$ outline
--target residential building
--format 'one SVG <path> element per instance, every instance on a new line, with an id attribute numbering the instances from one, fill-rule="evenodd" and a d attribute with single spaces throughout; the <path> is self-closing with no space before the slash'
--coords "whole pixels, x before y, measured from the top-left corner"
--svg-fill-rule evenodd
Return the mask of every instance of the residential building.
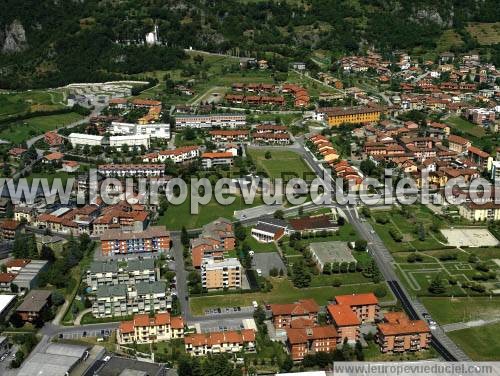
<path id="1" fill-rule="evenodd" d="M 0 231 L 2 240 L 9 241 L 13 240 L 16 236 L 16 234 L 20 232 L 22 228 L 22 223 L 15 220 L 10 219 L 6 219 L 0 223 Z"/>
<path id="2" fill-rule="evenodd" d="M 206 169 L 221 166 L 232 166 L 233 162 L 233 154 L 230 152 L 206 152 L 201 155 L 202 161 L 202 167 Z"/>
<path id="3" fill-rule="evenodd" d="M 171 136 L 170 131 L 170 124 L 166 123 L 151 123 L 139 124 L 116 122 L 111 122 L 111 133 L 114 135 L 147 135 L 151 138 L 164 139 L 170 139 Z"/>
<path id="4" fill-rule="evenodd" d="M 286 328 L 287 338 L 287 345 L 291 356 L 294 361 L 298 361 L 303 360 L 305 355 L 321 352 L 325 352 L 327 353 L 335 350 L 338 342 L 338 332 L 331 326 L 314 326 L 316 327 L 300 328 Z"/>
<path id="5" fill-rule="evenodd" d="M 116 254 L 142 253 L 163 252 L 169 251 L 170 247 L 170 233 L 162 226 L 152 226 L 141 232 L 124 232 L 119 229 L 111 229 L 104 232 L 101 236 L 101 246 L 103 255 Z"/>
<path id="6" fill-rule="evenodd" d="M 254 143 L 266 144 L 279 145 L 287 145 L 291 143 L 291 139 L 289 133 L 270 133 L 272 132 L 262 133 L 255 132 L 251 134 Z"/>
<path id="7" fill-rule="evenodd" d="M 218 218 L 218 219 L 208 224 L 203 226 L 202 233 L 196 238 L 190 240 L 190 246 L 193 262 L 193 266 L 197 268 L 201 268 L 202 259 L 206 258 L 213 257 L 215 253 L 219 255 L 218 258 L 223 258 L 223 255 L 230 251 L 235 249 L 236 238 L 235 238 L 233 225 L 230 220 L 223 218 Z"/>
<path id="8" fill-rule="evenodd" d="M 150 136 L 141 134 L 132 134 L 134 135 L 111 136 L 109 138 L 109 146 L 116 149 L 121 150 L 123 146 L 127 146 L 132 148 L 134 147 L 138 147 L 142 146 L 149 150 L 150 146 Z"/>
<path id="9" fill-rule="evenodd" d="M 52 291 L 48 290 L 30 290 L 26 295 L 22 303 L 17 307 L 16 311 L 24 322 L 34 322 L 41 318 L 45 310 L 49 309 L 51 305 L 51 299 Z"/>
<path id="10" fill-rule="evenodd" d="M 14 209 L 14 220 L 20 222 L 32 223 L 36 215 L 36 211 L 33 207 L 23 206 L 16 205 Z"/>
<path id="11" fill-rule="evenodd" d="M 69 141 L 73 147 L 80 146 L 102 146 L 104 138 L 104 136 L 79 133 L 71 133 L 68 137 Z"/>
<path id="12" fill-rule="evenodd" d="M 200 155 L 200 146 L 187 146 L 169 150 L 163 150 L 158 152 L 150 153 L 144 156 L 143 157 L 143 163 L 149 163 L 164 162 L 169 159 L 176 163 L 182 163 L 187 161 L 191 161 L 197 159 Z"/>
<path id="13" fill-rule="evenodd" d="M 104 165 L 98 165 L 98 173 L 106 177 L 124 178 L 127 177 L 160 177 L 164 176 L 165 165 L 161 164 L 108 164 Z"/>
<path id="14" fill-rule="evenodd" d="M 64 172 L 68 172 L 71 173 L 75 172 L 80 168 L 80 164 L 78 162 L 74 161 L 64 161 L 62 164 L 62 169 Z"/>
<path id="15" fill-rule="evenodd" d="M 273 324 L 276 329 L 286 328 L 290 328 L 294 320 L 307 320 L 313 326 L 317 321 L 319 309 L 320 308 L 316 302 L 312 299 L 304 299 L 294 303 L 288 304 L 271 304 L 270 307 L 272 314 L 272 318 Z"/>
<path id="16" fill-rule="evenodd" d="M 315 233 L 325 231 L 329 231 L 336 230 L 338 227 L 337 223 L 332 220 L 332 214 L 324 214 L 326 215 L 311 216 L 293 219 L 289 220 L 292 230 L 298 232 L 302 234 L 309 233 Z"/>
<path id="17" fill-rule="evenodd" d="M 382 109 L 375 107 L 361 107 L 357 108 L 330 108 L 326 110 L 328 121 L 329 126 L 337 126 L 344 123 L 353 124 L 359 124 L 379 121 L 382 113 Z"/>
<path id="18" fill-rule="evenodd" d="M 211 130 L 209 133 L 212 141 L 217 143 L 226 142 L 243 142 L 248 141 L 249 137 L 247 130 Z"/>
<path id="19" fill-rule="evenodd" d="M 158 271 L 155 267 L 153 258 L 141 258 L 139 259 L 131 259 L 127 260 L 126 265 L 119 265 L 117 261 L 113 260 L 103 261 L 93 261 L 86 273 L 86 283 L 94 292 L 101 286 L 107 285 L 109 286 L 123 284 L 130 286 L 135 285 L 140 282 L 153 282 L 157 280 Z"/>
<path id="20" fill-rule="evenodd" d="M 471 201 L 472 202 L 466 202 L 458 207 L 460 215 L 464 218 L 468 220 L 473 222 L 492 221 L 496 221 L 500 220 L 500 204 L 496 204 L 495 202 L 489 202 L 481 203 L 477 204 Z"/>
<path id="21" fill-rule="evenodd" d="M 451 135 L 448 137 L 449 149 L 458 153 L 462 153 L 466 152 L 471 145 L 470 141 L 462 137 L 455 135 Z"/>
<path id="22" fill-rule="evenodd" d="M 254 352 L 256 347 L 255 331 L 252 329 L 244 329 L 240 331 L 233 331 L 217 332 L 193 334 L 187 334 L 184 339 L 186 353 L 193 356 L 204 356 L 210 354 L 215 354 L 226 353 L 233 354 L 243 352 Z"/>
<path id="23" fill-rule="evenodd" d="M 379 305 L 377 297 L 372 293 L 365 293 L 363 294 L 340 295 L 335 297 L 336 304 L 349 306 L 355 313 L 361 323 L 371 323 L 375 322 L 379 313 Z"/>
<path id="24" fill-rule="evenodd" d="M 387 312 L 384 317 L 384 322 L 377 324 L 377 331 L 376 340 L 380 347 L 380 352 L 388 353 L 416 352 L 429 347 L 431 339 L 431 332 L 427 324 L 422 320 L 410 320 L 408 316 L 403 312 Z"/>
<path id="25" fill-rule="evenodd" d="M 349 343 L 355 343 L 359 339 L 360 333 L 360 321 L 355 313 L 349 306 L 340 304 L 331 304 L 327 306 L 327 309 L 330 321 L 335 328 L 338 334 L 339 343 L 343 343 L 346 338 Z"/>
<path id="26" fill-rule="evenodd" d="M 160 342 L 184 337 L 184 322 L 182 317 L 171 317 L 169 312 L 156 313 L 152 318 L 149 314 L 142 314 L 134 315 L 133 320 L 121 322 L 117 332 L 117 341 L 119 345 L 134 344 L 140 344 Z"/>
<path id="27" fill-rule="evenodd" d="M 202 287 L 207 290 L 226 289 L 241 289 L 241 284 L 243 269 L 241 264 L 237 258 L 229 258 L 222 260 L 216 260 L 212 258 L 202 259 L 201 269 Z"/>
<path id="28" fill-rule="evenodd" d="M 45 143 L 49 145 L 50 147 L 54 147 L 59 146 L 63 144 L 63 138 L 57 132 L 53 131 L 49 131 L 44 134 L 44 139 Z"/>
<path id="29" fill-rule="evenodd" d="M 39 277 L 42 272 L 46 271 L 49 265 L 48 261 L 44 260 L 33 260 L 15 259 L 6 263 L 8 273 L 13 273 L 15 276 L 13 283 L 17 285 L 20 291 L 25 291 L 30 290 L 38 286 L 38 281 Z"/>
<path id="30" fill-rule="evenodd" d="M 10 273 L 0 273 L 0 291 L 5 292 L 12 292 L 12 288 L 11 287 L 16 277 L 16 274 Z"/>
<path id="31" fill-rule="evenodd" d="M 98 287 L 95 299 L 92 306 L 92 313 L 94 317 L 102 317 L 125 316 L 133 314 L 142 313 L 159 312 L 166 311 L 171 308 L 171 298 L 168 292 L 165 282 L 157 281 L 152 283 L 144 282 L 140 282 L 135 285 L 128 286 L 124 284 L 118 285 L 105 285 Z"/>
<path id="32" fill-rule="evenodd" d="M 210 114 L 206 115 L 180 115 L 176 116 L 176 128 L 184 128 L 188 127 L 195 128 L 235 128 L 244 127 L 246 124 L 246 116 L 238 114 Z"/>
<path id="33" fill-rule="evenodd" d="M 5 319 L 11 309 L 16 303 L 16 295 L 4 294 L 0 294 L 0 319 Z"/>

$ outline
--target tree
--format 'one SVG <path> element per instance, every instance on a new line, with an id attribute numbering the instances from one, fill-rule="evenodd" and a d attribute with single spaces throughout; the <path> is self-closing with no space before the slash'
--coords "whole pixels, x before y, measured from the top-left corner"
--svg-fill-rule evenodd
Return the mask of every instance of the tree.
<path id="1" fill-rule="evenodd" d="M 266 151 L 265 155 L 265 159 L 271 159 L 272 157 L 272 155 L 270 151 Z"/>
<path id="2" fill-rule="evenodd" d="M 442 276 L 441 273 L 439 273 L 435 275 L 435 276 L 432 280 L 428 288 L 429 292 L 433 294 L 441 294 L 445 292 L 446 288 L 445 281 Z"/>
<path id="3" fill-rule="evenodd" d="M 276 210 L 274 213 L 273 217 L 277 219 L 284 219 L 284 212 L 281 210 Z"/>
<path id="4" fill-rule="evenodd" d="M 14 312 L 10 317 L 9 321 L 13 327 L 18 328 L 22 327 L 24 324 L 24 322 L 19 314 L 20 313 Z"/>
<path id="5" fill-rule="evenodd" d="M 13 283 L 11 283 L 10 286 L 11 292 L 17 294 L 19 290 L 19 288 L 17 284 Z"/>
<path id="6" fill-rule="evenodd" d="M 189 242 L 190 242 L 189 236 L 185 226 L 182 226 L 181 233 L 181 242 L 185 247 L 189 246 Z"/>
<path id="7" fill-rule="evenodd" d="M 46 260 L 50 262 L 54 262 L 55 260 L 55 255 L 53 251 L 50 247 L 45 244 L 43 244 L 41 248 L 40 254 L 40 258 L 44 260 Z"/>
<path id="8" fill-rule="evenodd" d="M 292 369 L 294 364 L 292 359 L 290 356 L 286 356 L 284 360 L 281 369 L 282 367 L 282 371 L 286 372 L 290 372 Z"/>
<path id="9" fill-rule="evenodd" d="M 260 304 L 255 310 L 253 316 L 255 320 L 258 325 L 262 325 L 264 322 L 266 318 L 266 314 L 264 310 Z"/>
<path id="10" fill-rule="evenodd" d="M 421 223 L 419 223 L 418 228 L 418 239 L 421 241 L 425 241 L 425 229 L 423 224 Z"/>
<path id="11" fill-rule="evenodd" d="M 304 288 L 302 287 L 307 287 L 310 285 L 312 277 L 308 271 L 306 266 L 302 260 L 294 263 L 292 269 L 292 281 L 295 287 Z"/>
<path id="12" fill-rule="evenodd" d="M 338 227 L 339 226 L 343 226 L 345 223 L 345 218 L 343 216 L 339 216 L 337 220 Z"/>
<path id="13" fill-rule="evenodd" d="M 54 291 L 51 298 L 52 302 L 55 306 L 59 306 L 63 304 L 65 300 L 64 296 L 58 291 Z"/>
<path id="14" fill-rule="evenodd" d="M 361 252 L 366 251 L 367 247 L 367 241 L 363 239 L 359 239 L 355 241 L 355 245 L 354 249 L 357 251 Z"/>

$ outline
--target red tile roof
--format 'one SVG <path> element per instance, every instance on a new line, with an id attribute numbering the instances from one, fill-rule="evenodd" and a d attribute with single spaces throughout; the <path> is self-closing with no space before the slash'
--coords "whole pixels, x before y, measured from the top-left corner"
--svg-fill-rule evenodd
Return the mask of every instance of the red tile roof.
<path id="1" fill-rule="evenodd" d="M 340 295 L 335 297 L 336 302 L 339 304 L 344 304 L 350 306 L 374 305 L 378 304 L 378 300 L 376 296 L 372 293 L 366 293 L 362 294 Z"/>
<path id="2" fill-rule="evenodd" d="M 357 326 L 361 324 L 357 316 L 350 306 L 341 304 L 331 304 L 326 307 L 332 319 L 337 327 L 352 326 Z"/>
<path id="3" fill-rule="evenodd" d="M 407 315 L 403 312 L 390 312 L 385 314 L 384 319 L 385 322 L 377 324 L 378 329 L 382 334 L 391 336 L 408 334 L 419 333 L 430 333 L 430 330 L 426 322 L 422 320 L 410 320 Z"/>
<path id="4" fill-rule="evenodd" d="M 16 278 L 16 274 L 10 273 L 0 273 L 0 283 L 10 283 Z"/>
<path id="5" fill-rule="evenodd" d="M 309 340 L 329 339 L 333 339 L 339 337 L 337 332 L 334 327 L 330 326 L 319 326 L 311 328 L 290 328 L 286 329 L 286 331 L 290 344 L 298 344 L 305 343 Z"/>

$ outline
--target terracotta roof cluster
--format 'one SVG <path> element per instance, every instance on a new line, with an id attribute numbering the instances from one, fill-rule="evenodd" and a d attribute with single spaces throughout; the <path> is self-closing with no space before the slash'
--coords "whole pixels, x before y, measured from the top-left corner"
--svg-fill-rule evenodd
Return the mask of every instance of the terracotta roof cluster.
<path id="1" fill-rule="evenodd" d="M 213 332 L 209 333 L 191 334 L 185 336 L 184 341 L 186 345 L 190 345 L 194 347 L 198 347 L 203 346 L 211 347 L 215 345 L 230 344 L 238 344 L 242 345 L 246 343 L 255 341 L 255 331 L 252 329 L 244 329 L 240 331 Z"/>
<path id="2" fill-rule="evenodd" d="M 310 328 L 287 328 L 286 331 L 289 343 L 293 345 L 298 344 L 302 344 L 312 340 L 316 340 L 335 339 L 339 337 L 339 336 L 335 328 L 331 326 L 318 326 Z"/>
<path id="3" fill-rule="evenodd" d="M 32 261 L 29 259 L 11 259 L 6 262 L 5 265 L 8 268 L 22 268 L 24 267 Z"/>
<path id="4" fill-rule="evenodd" d="M 64 158 L 64 154 L 59 152 L 52 152 L 54 153 L 50 153 L 44 156 L 44 160 L 45 159 L 49 161 L 53 161 L 60 160 Z"/>
<path id="5" fill-rule="evenodd" d="M 21 222 L 14 220 L 11 219 L 7 219 L 0 223 L 0 227 L 2 230 L 6 230 L 15 231 L 20 225 L 21 227 Z"/>
<path id="6" fill-rule="evenodd" d="M 326 307 L 330 316 L 334 322 L 337 327 L 352 326 L 356 326 L 360 325 L 360 321 L 355 313 L 350 306 L 341 304 L 331 304 Z"/>
<path id="7" fill-rule="evenodd" d="M 346 305 L 351 307 L 355 306 L 376 305 L 378 304 L 378 300 L 376 296 L 372 293 L 364 293 L 362 294 L 340 295 L 335 297 L 337 304 L 341 304 Z"/>
<path id="8" fill-rule="evenodd" d="M 306 315 L 310 313 L 318 313 L 320 308 L 316 302 L 312 299 L 305 299 L 295 302 L 297 303 L 283 304 L 271 304 L 271 309 L 273 316 L 283 315 L 299 316 Z"/>
<path id="9" fill-rule="evenodd" d="M 384 322 L 377 324 L 378 330 L 384 335 L 389 336 L 393 336 L 409 334 L 424 333 L 430 333 L 429 327 L 425 321 L 421 320 L 410 320 L 408 316 L 403 312 L 389 312 L 384 315 Z"/>
<path id="10" fill-rule="evenodd" d="M 295 96 L 294 106 L 297 107 L 303 107 L 309 105 L 310 99 L 310 97 L 308 91 L 304 88 L 298 85 L 292 84 L 285 84 L 283 87 L 283 92 L 288 92 Z"/>
<path id="11" fill-rule="evenodd" d="M 162 313 L 157 313 L 154 317 L 150 317 L 149 314 L 139 314 L 135 315 L 131 321 L 124 321 L 120 323 L 119 329 L 121 333 L 129 333 L 134 332 L 136 327 L 147 327 L 162 326 L 167 325 L 174 329 L 180 329 L 184 328 L 184 322 L 182 317 L 171 317 L 170 312 L 164 312 Z"/>
<path id="12" fill-rule="evenodd" d="M 339 155 L 337 151 L 333 146 L 333 145 L 328 138 L 322 135 L 313 135 L 309 139 L 315 146 L 319 153 L 321 153 L 325 159 L 325 160 L 329 161 L 333 161 L 339 159 Z"/>
<path id="13" fill-rule="evenodd" d="M 290 224 L 294 230 L 299 231 L 311 230 L 316 229 L 326 229 L 335 227 L 336 225 L 331 218 L 331 216 L 327 214 L 323 215 L 303 217 L 301 218 L 291 219 L 289 220 Z"/>
<path id="14" fill-rule="evenodd" d="M 233 158 L 233 154 L 230 152 L 204 152 L 201 157 L 205 159 L 209 159 L 228 158 Z"/>
<path id="15" fill-rule="evenodd" d="M 168 231 L 162 226 L 151 226 L 146 229 L 140 232 L 125 232 L 120 229 L 110 229 L 104 232 L 101 236 L 101 241 L 129 240 L 134 239 L 149 239 L 156 238 L 169 237 L 170 235 Z"/>

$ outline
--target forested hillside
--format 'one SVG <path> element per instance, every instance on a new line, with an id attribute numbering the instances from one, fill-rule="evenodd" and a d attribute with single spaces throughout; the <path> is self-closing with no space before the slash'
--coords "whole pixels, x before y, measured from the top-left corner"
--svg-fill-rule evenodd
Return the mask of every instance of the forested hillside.
<path id="1" fill-rule="evenodd" d="M 19 88 L 57 86 L 70 82 L 106 80 L 158 69 L 169 69 L 179 65 L 184 55 L 181 49 L 190 47 L 219 52 L 237 51 L 246 56 L 277 56 L 286 59 L 306 59 L 313 50 L 332 50 L 338 54 L 364 51 L 372 47 L 385 51 L 404 49 L 417 54 L 434 49 L 445 31 L 453 31 L 461 41 L 450 48 L 458 51 L 481 47 L 465 28 L 469 22 L 500 22 L 500 8 L 497 0 L 327 0 L 270 0 L 266 1 L 204 0 L 3 0 L 0 9 L 0 88 Z M 127 44 L 141 42 L 157 23 L 159 30 L 159 37 L 163 45 L 151 48 Z M 491 59 L 499 59 L 499 45 L 487 46 Z"/>

